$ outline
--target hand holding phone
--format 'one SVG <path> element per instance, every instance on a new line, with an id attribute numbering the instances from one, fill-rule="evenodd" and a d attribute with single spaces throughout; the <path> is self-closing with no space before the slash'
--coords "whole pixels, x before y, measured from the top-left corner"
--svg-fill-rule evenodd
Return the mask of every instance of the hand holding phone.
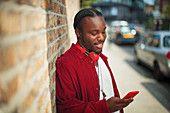
<path id="1" fill-rule="evenodd" d="M 128 94 L 123 97 L 123 99 L 130 98 L 132 98 L 136 96 L 139 92 L 140 91 L 132 91 L 128 93 Z"/>

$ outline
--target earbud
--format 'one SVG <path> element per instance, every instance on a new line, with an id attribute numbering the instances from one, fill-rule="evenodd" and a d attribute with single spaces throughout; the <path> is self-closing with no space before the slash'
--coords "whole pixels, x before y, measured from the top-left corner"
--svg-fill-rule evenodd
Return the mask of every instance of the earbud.
<path id="1" fill-rule="evenodd" d="M 90 52 L 89 54 L 86 50 L 86 49 L 81 47 L 78 43 L 77 41 L 76 46 L 82 53 L 88 53 L 89 58 L 90 57 L 94 62 L 97 62 L 99 58 L 99 55 L 94 52 Z"/>

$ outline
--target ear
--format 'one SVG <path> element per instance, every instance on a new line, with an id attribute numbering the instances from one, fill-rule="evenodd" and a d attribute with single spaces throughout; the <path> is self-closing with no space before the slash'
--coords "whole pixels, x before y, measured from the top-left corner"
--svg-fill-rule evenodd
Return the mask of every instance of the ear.
<path id="1" fill-rule="evenodd" d="M 79 38 L 81 35 L 81 33 L 79 29 L 77 28 L 76 27 L 75 32 L 77 37 L 79 40 Z"/>

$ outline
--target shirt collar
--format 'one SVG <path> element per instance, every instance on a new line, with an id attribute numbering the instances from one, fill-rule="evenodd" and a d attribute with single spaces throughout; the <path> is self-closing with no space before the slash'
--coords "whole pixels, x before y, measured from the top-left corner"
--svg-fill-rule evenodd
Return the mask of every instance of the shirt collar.
<path id="1" fill-rule="evenodd" d="M 81 58 L 81 59 L 85 57 L 86 55 L 81 52 L 76 46 L 73 42 L 71 47 L 73 50 L 77 55 L 77 56 Z"/>
<path id="2" fill-rule="evenodd" d="M 82 59 L 83 58 L 88 56 L 86 55 L 79 50 L 73 42 L 71 47 L 75 53 L 76 53 L 78 57 Z M 106 62 L 108 58 L 103 54 L 101 52 L 100 57 Z M 89 59 L 90 59 L 90 58 L 89 57 Z"/>

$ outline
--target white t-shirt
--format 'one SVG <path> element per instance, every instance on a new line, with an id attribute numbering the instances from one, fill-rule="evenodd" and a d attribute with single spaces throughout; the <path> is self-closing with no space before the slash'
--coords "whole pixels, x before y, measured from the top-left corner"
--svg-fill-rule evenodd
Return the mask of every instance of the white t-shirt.
<path id="1" fill-rule="evenodd" d="M 102 89 L 106 95 L 105 99 L 108 100 L 106 99 L 110 99 L 109 98 L 114 96 L 114 93 L 112 81 L 109 70 L 108 69 L 106 65 L 102 59 L 102 58 L 99 57 L 98 63 L 98 67 L 95 66 L 97 74 L 98 74 L 99 82 L 100 89 L 100 93 L 99 100 L 102 100 L 103 98 Z M 113 112 L 116 113 L 120 113 L 120 111 L 115 111 L 117 112 Z"/>

